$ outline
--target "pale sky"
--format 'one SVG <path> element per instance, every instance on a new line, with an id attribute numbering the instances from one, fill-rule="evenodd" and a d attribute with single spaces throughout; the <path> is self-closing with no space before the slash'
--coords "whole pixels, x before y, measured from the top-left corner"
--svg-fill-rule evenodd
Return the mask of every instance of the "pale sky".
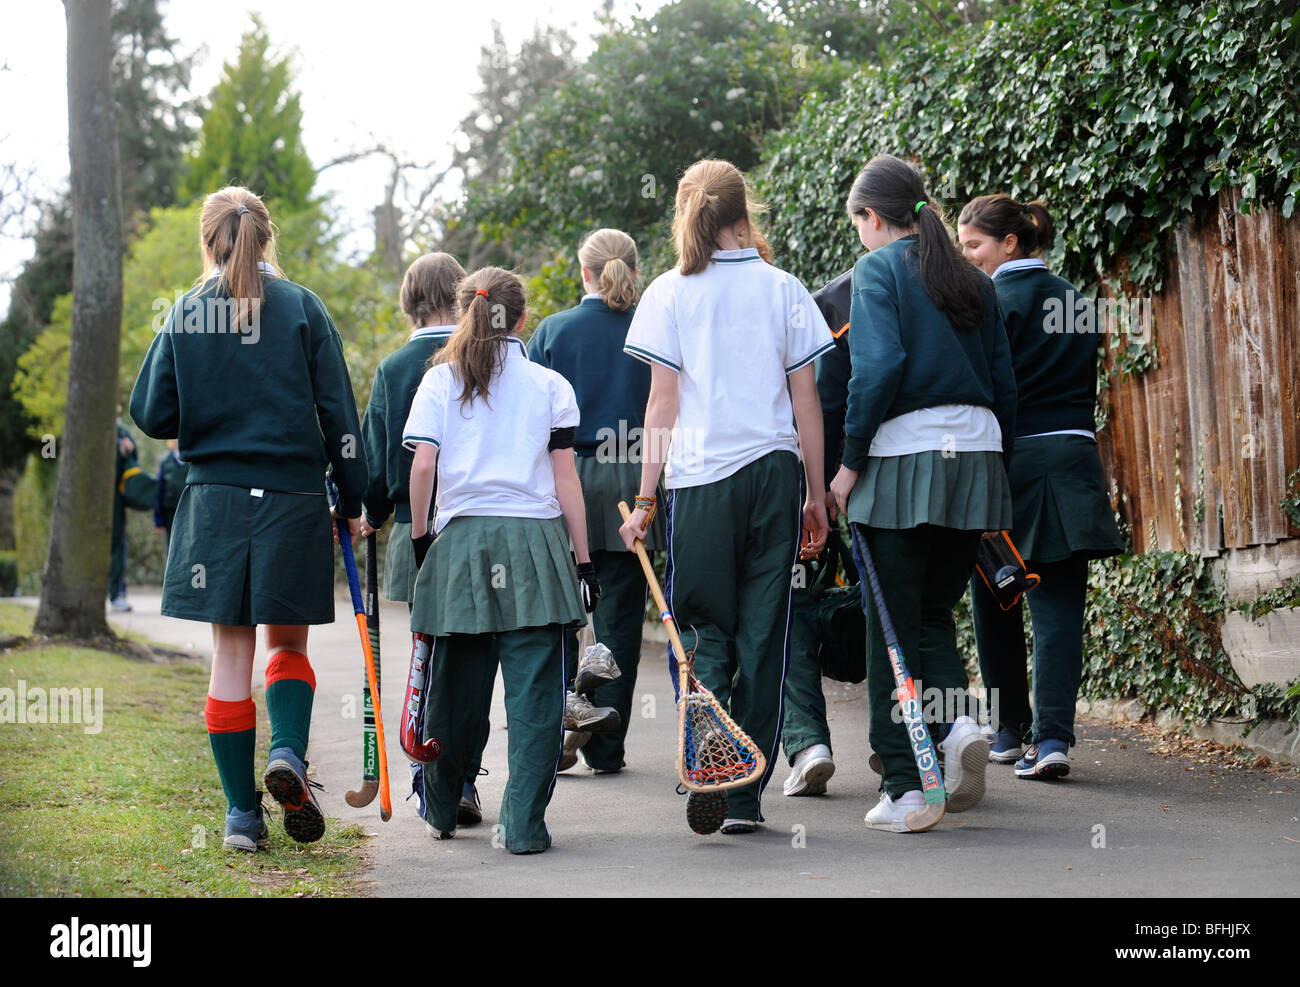
<path id="1" fill-rule="evenodd" d="M 600 0 L 264 0 L 259 3 L 164 0 L 163 9 L 169 34 L 178 39 L 181 53 L 205 48 L 193 80 L 194 91 L 205 96 L 219 79 L 223 63 L 234 58 L 251 10 L 261 14 L 273 44 L 292 52 L 302 99 L 304 138 L 309 156 L 318 164 L 379 139 L 416 160 L 447 163 L 460 119 L 467 113 L 478 84 L 479 49 L 492 41 L 492 21 L 500 21 L 511 50 L 540 23 L 565 27 L 579 41 L 579 55 L 590 53 Z M 46 192 L 66 186 L 68 176 L 65 11 L 58 0 L 32 0 L 6 9 L 6 30 L 0 37 L 0 159 L 35 169 L 37 188 Z M 380 158 L 325 170 L 316 191 L 334 193 L 355 247 L 371 244 L 370 209 L 381 200 L 388 171 Z M 0 278 L 11 279 L 31 252 L 30 240 L 0 239 Z M 657 10 L 665 0 L 614 0 L 614 14 L 620 17 Z M 0 282 L 0 313 L 8 308 L 8 285 Z"/>

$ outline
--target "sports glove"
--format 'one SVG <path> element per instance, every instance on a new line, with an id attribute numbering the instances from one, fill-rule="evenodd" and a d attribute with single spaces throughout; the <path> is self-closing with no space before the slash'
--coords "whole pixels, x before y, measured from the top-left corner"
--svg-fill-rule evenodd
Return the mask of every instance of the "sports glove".
<path id="1" fill-rule="evenodd" d="M 576 569 L 580 582 L 584 607 L 587 613 L 593 612 L 601 595 L 601 590 L 596 574 L 595 564 L 589 561 L 585 563 L 578 563 Z"/>
<path id="2" fill-rule="evenodd" d="M 433 542 L 433 537 L 431 532 L 427 531 L 424 535 L 417 538 L 413 536 L 411 539 L 416 561 L 417 571 L 422 565 L 428 552 L 429 548 Z"/>

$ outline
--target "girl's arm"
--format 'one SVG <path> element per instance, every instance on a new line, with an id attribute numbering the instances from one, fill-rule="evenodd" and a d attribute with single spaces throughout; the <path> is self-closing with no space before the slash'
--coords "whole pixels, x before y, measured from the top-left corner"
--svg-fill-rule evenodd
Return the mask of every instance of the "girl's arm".
<path id="1" fill-rule="evenodd" d="M 642 455 L 642 471 L 639 495 L 643 497 L 654 497 L 660 480 L 672 430 L 678 418 L 679 406 L 678 373 L 657 362 L 651 364 L 651 384 L 646 411 L 641 447 Z M 626 547 L 630 551 L 635 540 L 645 538 L 650 514 L 645 509 L 636 509 L 620 529 Z"/>
<path id="2" fill-rule="evenodd" d="M 552 450 L 550 454 L 555 476 L 556 493 L 569 531 L 577 564 L 590 563 L 587 536 L 587 523 L 584 498 L 572 448 Z M 414 505 L 414 484 L 412 490 L 412 502 Z"/>
<path id="3" fill-rule="evenodd" d="M 799 442 L 804 466 L 807 495 L 803 510 L 804 519 L 802 549 L 807 557 L 819 554 L 825 544 L 829 529 L 827 518 L 824 461 L 824 437 L 820 398 L 817 390 L 814 365 L 809 364 L 789 375 L 792 404 L 798 430 Z"/>
<path id="4" fill-rule="evenodd" d="M 422 537 L 428 532 L 428 519 L 437 465 L 438 447 L 432 443 L 422 442 L 416 445 L 410 479 L 410 502 L 412 510 L 411 534 L 412 540 Z"/>

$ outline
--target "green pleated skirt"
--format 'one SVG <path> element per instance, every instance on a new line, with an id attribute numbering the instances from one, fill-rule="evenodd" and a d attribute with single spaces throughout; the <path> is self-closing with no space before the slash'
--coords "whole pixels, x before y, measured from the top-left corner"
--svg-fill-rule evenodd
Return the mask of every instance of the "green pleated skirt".
<path id="1" fill-rule="evenodd" d="M 393 602 L 411 603 L 417 571 L 414 552 L 410 537 L 411 523 L 394 521 L 385 548 L 383 598 Z"/>
<path id="2" fill-rule="evenodd" d="M 273 624 L 296 625 L 330 623 L 335 619 L 333 526 L 324 494 L 263 491 L 256 497 L 248 488 L 206 483 L 185 486 L 174 519 L 164 579 L 161 613 L 167 616 L 234 626 Z"/>
<path id="3" fill-rule="evenodd" d="M 623 522 L 618 509 L 619 500 L 624 501 L 633 509 L 640 488 L 641 466 L 640 462 L 601 462 L 594 456 L 576 456 L 577 471 L 581 482 L 588 523 L 589 551 L 627 551 L 618 530 Z M 645 546 L 649 552 L 664 548 L 664 513 L 665 496 L 661 485 L 658 494 L 658 510 L 647 534 Z"/>
<path id="4" fill-rule="evenodd" d="M 1125 546 L 1114 519 L 1096 443 L 1081 435 L 1049 435 L 1016 439 L 1008 475 L 1013 501 L 1014 526 L 1010 529 L 1015 545 L 1024 559 L 1044 563 L 1059 562 L 1077 555 L 1093 560 L 1123 553 Z"/>
<path id="5" fill-rule="evenodd" d="M 1011 495 L 1000 452 L 962 452 L 947 455 L 937 450 L 900 456 L 871 457 L 859 476 L 848 502 L 849 521 L 883 529 L 907 529 L 926 524 L 955 529 L 992 531 L 1010 528 L 1013 516 Z"/>
<path id="6" fill-rule="evenodd" d="M 452 519 L 436 538 L 415 581 L 411 630 L 434 636 L 491 633 L 552 624 L 583 624 L 586 620 L 564 518 L 544 519 L 463 516 Z"/>

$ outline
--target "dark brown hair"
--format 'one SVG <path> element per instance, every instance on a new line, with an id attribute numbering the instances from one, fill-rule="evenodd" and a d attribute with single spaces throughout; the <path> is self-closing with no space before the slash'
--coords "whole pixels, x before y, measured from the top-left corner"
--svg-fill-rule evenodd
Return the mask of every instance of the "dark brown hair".
<path id="1" fill-rule="evenodd" d="M 707 268 L 717 247 L 716 238 L 722 229 L 742 219 L 748 220 L 746 234 L 741 240 L 742 247 L 756 247 L 761 257 L 770 264 L 774 262 L 771 248 L 754 221 L 754 215 L 762 211 L 762 207 L 750 200 L 743 175 L 733 164 L 719 159 L 703 159 L 693 164 L 683 175 L 677 189 L 672 229 L 679 267 L 683 276 L 698 273 Z"/>
<path id="2" fill-rule="evenodd" d="M 456 287 L 466 274 L 453 255 L 438 252 L 422 255 L 407 268 L 400 290 L 400 306 L 412 327 L 417 328 L 433 324 L 433 319 L 440 317 L 454 319 L 456 311 Z"/>
<path id="3" fill-rule="evenodd" d="M 987 277 L 966 261 L 952 241 L 941 209 L 931 201 L 921 176 L 911 165 L 892 155 L 880 155 L 870 161 L 855 180 L 847 200 L 849 214 L 862 214 L 868 207 L 892 228 L 917 233 L 917 242 L 908 253 L 918 258 L 922 284 L 928 296 L 958 330 L 970 330 L 984 324 L 988 316 L 991 287 Z"/>
<path id="4" fill-rule="evenodd" d="M 465 276 L 457 287 L 457 302 L 460 315 L 457 327 L 447 342 L 431 359 L 430 365 L 445 363 L 450 364 L 462 385 L 458 399 L 462 406 L 480 395 L 487 401 L 492 383 L 504 365 L 507 351 L 507 339 L 525 313 L 526 299 L 523 282 L 515 274 L 497 267 L 487 267 Z"/>
<path id="5" fill-rule="evenodd" d="M 1005 194 L 998 193 L 978 197 L 972 200 L 962 209 L 958 221 L 959 226 L 968 226 L 1000 241 L 1011 234 L 1017 237 L 1018 257 L 1033 257 L 1050 248 L 1055 236 L 1054 225 L 1044 203 L 1038 200 L 1023 205 Z"/>
<path id="6" fill-rule="evenodd" d="M 238 303 L 240 325 L 250 325 L 251 311 L 265 299 L 259 262 L 268 263 L 277 274 L 281 273 L 275 265 L 274 228 L 267 208 L 258 196 L 246 188 L 231 185 L 208 195 L 204 202 L 200 220 L 201 243 L 214 265 L 221 270 L 215 289 L 225 289 Z M 211 267 L 205 270 L 204 280 L 210 275 Z"/>

